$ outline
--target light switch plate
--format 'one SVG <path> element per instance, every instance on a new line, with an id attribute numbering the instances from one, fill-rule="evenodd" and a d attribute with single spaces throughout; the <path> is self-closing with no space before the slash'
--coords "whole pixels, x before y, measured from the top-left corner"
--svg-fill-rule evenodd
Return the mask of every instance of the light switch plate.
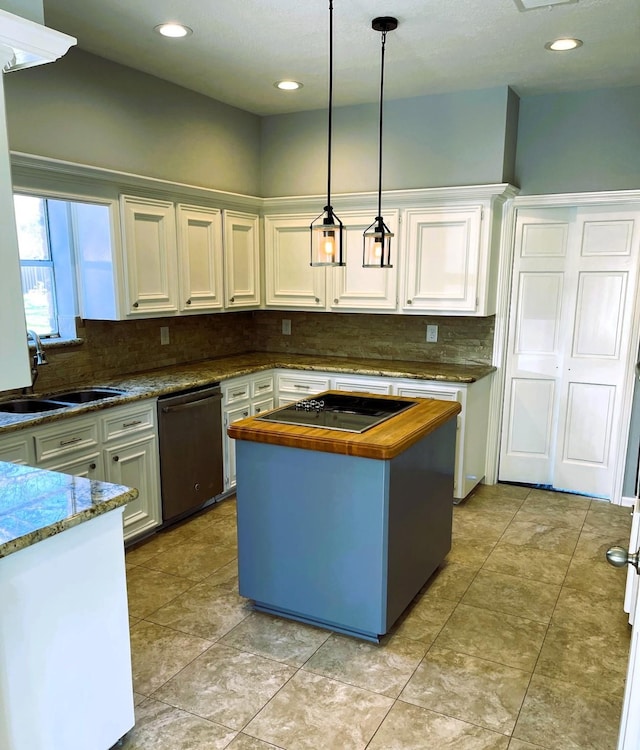
<path id="1" fill-rule="evenodd" d="M 160 326 L 160 341 L 161 345 L 168 345 L 170 342 L 169 326 Z"/>
<path id="2" fill-rule="evenodd" d="M 438 325 L 427 325 L 426 334 L 426 341 L 430 343 L 435 343 L 438 339 Z"/>
<path id="3" fill-rule="evenodd" d="M 291 335 L 291 320 L 289 319 L 283 319 L 282 322 L 282 334 L 285 335 Z"/>

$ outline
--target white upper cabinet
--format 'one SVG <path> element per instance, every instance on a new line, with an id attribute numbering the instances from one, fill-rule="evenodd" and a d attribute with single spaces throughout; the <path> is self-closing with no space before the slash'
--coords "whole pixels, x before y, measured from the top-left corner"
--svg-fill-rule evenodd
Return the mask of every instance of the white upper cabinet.
<path id="1" fill-rule="evenodd" d="M 260 254 L 259 239 L 259 220 L 257 214 L 223 210 L 223 224 L 225 267 L 225 307 L 229 309 L 242 309 L 259 307 L 261 300 Z"/>
<path id="2" fill-rule="evenodd" d="M 485 281 L 487 253 L 482 253 L 481 243 L 482 205 L 420 209 L 409 208 L 405 212 L 404 219 L 403 252 L 405 263 L 402 306 L 404 312 L 431 312 L 472 315 L 491 314 L 484 299 L 481 305 L 482 288 Z"/>
<path id="3" fill-rule="evenodd" d="M 384 221 L 394 235 L 391 247 L 392 268 L 363 268 L 363 233 L 371 224 L 375 216 L 372 212 L 341 212 L 340 217 L 345 226 L 346 252 L 346 266 L 327 269 L 329 309 L 336 311 L 360 310 L 372 312 L 394 312 L 397 306 L 398 230 L 398 211 L 385 211 Z"/>
<path id="4" fill-rule="evenodd" d="M 180 295 L 179 306 L 181 312 L 201 312 L 223 309 L 223 258 L 222 235 L 222 215 L 220 209 L 196 207 L 179 203 L 177 207 L 177 231 L 180 286 Z"/>
<path id="5" fill-rule="evenodd" d="M 265 307 L 284 309 L 308 309 L 342 311 L 365 311 L 372 312 L 395 311 L 397 307 L 397 267 L 386 269 L 362 268 L 363 232 L 372 223 L 375 212 L 353 211 L 340 211 L 339 216 L 344 225 L 344 254 L 346 265 L 342 267 L 310 267 L 310 225 L 316 215 L 308 213 L 294 213 L 264 216 L 265 239 Z M 397 238 L 398 211 L 385 212 L 386 223 Z"/>
<path id="6" fill-rule="evenodd" d="M 122 195 L 121 202 L 127 310 L 128 314 L 165 314 L 178 312 L 178 300 L 177 249 L 175 219 L 175 208 L 172 202 Z"/>
<path id="7" fill-rule="evenodd" d="M 324 267 L 310 267 L 310 224 L 315 219 L 315 215 L 303 213 L 271 215 L 264 216 L 265 288 L 265 303 L 267 307 L 290 309 L 325 309 L 326 280 Z"/>

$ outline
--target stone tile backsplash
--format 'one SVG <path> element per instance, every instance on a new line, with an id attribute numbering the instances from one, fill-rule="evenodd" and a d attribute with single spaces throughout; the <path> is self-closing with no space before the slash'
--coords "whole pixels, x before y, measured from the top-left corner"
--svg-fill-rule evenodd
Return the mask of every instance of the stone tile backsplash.
<path id="1" fill-rule="evenodd" d="M 346 357 L 391 359 L 431 362 L 491 364 L 494 318 L 442 317 L 274 311 L 257 311 L 116 322 L 83 320 L 78 322 L 78 335 L 84 342 L 75 346 L 47 349 L 49 365 L 40 368 L 36 390 L 43 392 L 115 378 L 122 375 L 251 351 L 279 352 Z M 438 343 L 425 343 L 426 324 L 438 325 Z M 160 329 L 163 325 L 169 328 L 170 344 L 160 345 Z M 282 319 L 291 320 L 291 335 L 282 335 Z"/>
<path id="2" fill-rule="evenodd" d="M 494 317 L 482 318 L 430 316 L 379 315 L 365 314 L 270 311 L 262 311 L 254 316 L 254 350 L 259 351 L 358 357 L 467 364 L 491 364 L 494 327 Z M 438 343 L 426 343 L 426 324 L 438 325 Z M 291 320 L 291 335 L 282 335 L 282 319 Z"/>

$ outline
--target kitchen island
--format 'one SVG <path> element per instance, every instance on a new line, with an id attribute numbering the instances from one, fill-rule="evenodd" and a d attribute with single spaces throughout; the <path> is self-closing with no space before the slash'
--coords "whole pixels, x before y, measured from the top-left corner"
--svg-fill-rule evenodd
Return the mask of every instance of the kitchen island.
<path id="1" fill-rule="evenodd" d="M 9 750 L 107 750 L 134 725 L 122 520 L 123 506 L 137 497 L 137 490 L 0 461 L 0 748 Z"/>
<path id="2" fill-rule="evenodd" d="M 275 423 L 251 417 L 231 424 L 227 433 L 237 440 L 238 565 L 240 594 L 254 600 L 254 608 L 377 642 L 392 626 L 445 557 L 451 547 L 451 535 L 456 418 L 461 406 L 457 402 L 406 398 L 412 407 L 361 433 Z"/>

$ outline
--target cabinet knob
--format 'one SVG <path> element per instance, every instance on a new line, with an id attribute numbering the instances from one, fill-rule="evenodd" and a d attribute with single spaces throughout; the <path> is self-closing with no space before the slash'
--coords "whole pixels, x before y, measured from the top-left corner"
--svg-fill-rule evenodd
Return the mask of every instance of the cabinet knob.
<path id="1" fill-rule="evenodd" d="M 334 304 L 338 304 L 339 301 L 338 298 L 334 298 Z"/>
<path id="2" fill-rule="evenodd" d="M 235 298 L 233 295 L 230 299 L 231 304 L 232 303 L 235 302 Z"/>
<path id="3" fill-rule="evenodd" d="M 407 300 L 407 304 L 410 305 L 412 304 L 412 300 Z"/>
<path id="4" fill-rule="evenodd" d="M 192 304 L 191 299 L 187 299 L 186 302 L 187 305 L 191 305 Z"/>
<path id="5" fill-rule="evenodd" d="M 139 303 L 137 302 L 138 301 L 134 302 L 132 306 L 134 307 L 132 308 L 137 308 L 139 307 Z"/>
<path id="6" fill-rule="evenodd" d="M 316 302 L 320 302 L 320 297 L 316 297 Z"/>
<path id="7" fill-rule="evenodd" d="M 244 417 L 248 417 L 249 416 L 249 412 L 248 411 L 244 411 L 243 414 Z"/>
<path id="8" fill-rule="evenodd" d="M 90 471 L 91 470 L 95 470 L 96 469 L 96 465 L 95 463 L 91 463 L 89 466 Z"/>
<path id="9" fill-rule="evenodd" d="M 119 457 L 120 456 L 116 455 L 113 458 L 114 463 L 119 461 Z"/>

